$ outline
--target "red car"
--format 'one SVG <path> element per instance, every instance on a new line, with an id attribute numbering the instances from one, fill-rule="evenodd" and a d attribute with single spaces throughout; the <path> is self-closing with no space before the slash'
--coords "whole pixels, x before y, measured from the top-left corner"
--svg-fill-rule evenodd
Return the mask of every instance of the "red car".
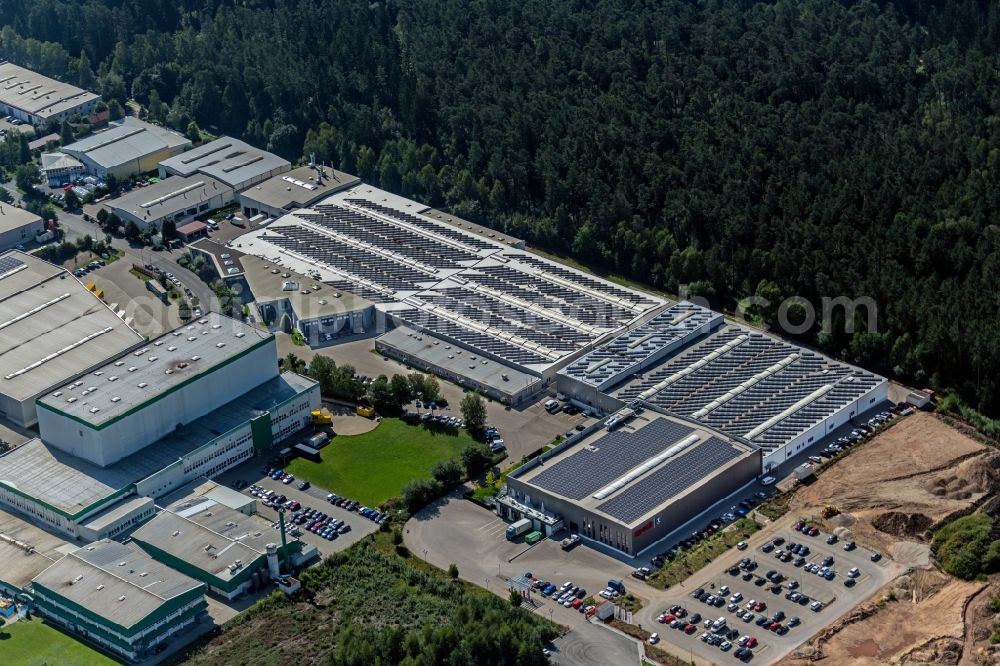
<path id="1" fill-rule="evenodd" d="M 583 599 L 575 599 L 571 604 L 571 608 L 575 609 L 579 608 L 583 603 Z"/>
<path id="2" fill-rule="evenodd" d="M 758 642 L 758 641 L 755 636 L 750 636 L 748 641 L 745 647 L 752 649 L 753 648 L 757 646 Z"/>
<path id="3" fill-rule="evenodd" d="M 780 625 L 780 623 L 776 622 L 772 622 L 768 627 L 771 632 L 776 631 L 777 629 Z"/>
<path id="4" fill-rule="evenodd" d="M 692 634 L 697 630 L 697 626 L 689 623 L 683 628 L 683 631 L 688 634 Z"/>
<path id="5" fill-rule="evenodd" d="M 589 608 L 591 609 L 585 612 L 585 616 L 589 617 L 595 615 L 597 610 L 596 606 Z"/>
<path id="6" fill-rule="evenodd" d="M 763 602 L 760 602 L 754 606 L 754 610 L 755 612 L 759 613 L 765 610 L 767 606 L 766 602 L 761 601 Z"/>
<path id="7" fill-rule="evenodd" d="M 814 537 L 818 535 L 819 531 L 816 527 L 812 527 L 808 532 L 808 535 Z"/>
<path id="8" fill-rule="evenodd" d="M 675 615 L 673 614 L 669 614 L 664 617 L 663 624 L 668 624 L 677 619 Z"/>
<path id="9" fill-rule="evenodd" d="M 796 531 L 801 531 L 801 530 L 804 525 L 803 521 L 798 521 L 793 525 L 792 529 Z"/>

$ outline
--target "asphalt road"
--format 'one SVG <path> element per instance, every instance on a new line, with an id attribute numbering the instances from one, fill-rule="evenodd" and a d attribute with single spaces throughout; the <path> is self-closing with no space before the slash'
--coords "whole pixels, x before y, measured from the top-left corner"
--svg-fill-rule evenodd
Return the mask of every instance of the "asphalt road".
<path id="1" fill-rule="evenodd" d="M 199 300 L 201 309 L 205 311 L 218 311 L 217 299 L 211 289 L 195 274 L 176 263 L 177 258 L 183 254 L 183 250 L 154 252 L 148 248 L 133 246 L 121 238 L 112 238 L 112 247 L 125 253 L 125 259 L 131 262 L 154 265 L 167 272 L 171 272 L 188 287 Z M 87 235 L 100 240 L 104 235 L 96 224 L 84 221 L 81 214 L 70 213 L 57 209 L 59 223 L 65 233 L 65 240 L 74 241 Z M 12 195 L 17 202 L 22 202 L 22 198 L 13 182 L 2 184 Z"/>

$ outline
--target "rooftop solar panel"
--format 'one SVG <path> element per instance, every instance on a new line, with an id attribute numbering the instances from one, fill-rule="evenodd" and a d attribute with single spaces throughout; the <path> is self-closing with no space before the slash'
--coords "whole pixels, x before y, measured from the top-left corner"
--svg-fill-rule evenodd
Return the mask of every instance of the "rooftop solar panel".
<path id="1" fill-rule="evenodd" d="M 664 465 L 620 492 L 607 501 L 597 506 L 597 509 L 626 523 L 631 523 L 715 472 L 733 460 L 741 456 L 742 452 L 727 441 L 714 436 L 679 457 L 669 461 Z"/>
<path id="2" fill-rule="evenodd" d="M 0 277 L 16 269 L 23 267 L 25 263 L 15 257 L 8 256 L 0 258 Z"/>
<path id="3" fill-rule="evenodd" d="M 691 433 L 693 429 L 681 423 L 665 419 L 659 419 L 634 432 L 617 431 L 607 434 L 578 452 L 563 459 L 530 480 L 531 484 L 569 498 L 579 500 L 608 484 L 676 443 Z"/>

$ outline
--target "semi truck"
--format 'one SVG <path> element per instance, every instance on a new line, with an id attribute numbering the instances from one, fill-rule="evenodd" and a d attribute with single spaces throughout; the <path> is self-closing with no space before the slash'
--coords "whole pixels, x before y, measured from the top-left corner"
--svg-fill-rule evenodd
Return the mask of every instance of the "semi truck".
<path id="1" fill-rule="evenodd" d="M 506 538 L 511 541 L 515 539 L 519 536 L 531 530 L 532 524 L 530 519 L 521 519 L 508 526 L 506 533 Z"/>

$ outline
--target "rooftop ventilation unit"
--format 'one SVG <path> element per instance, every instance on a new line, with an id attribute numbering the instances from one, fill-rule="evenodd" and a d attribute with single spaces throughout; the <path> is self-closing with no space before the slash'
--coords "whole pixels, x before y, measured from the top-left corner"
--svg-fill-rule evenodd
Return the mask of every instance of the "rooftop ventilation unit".
<path id="1" fill-rule="evenodd" d="M 148 385 L 148 383 L 146 382 L 140 382 L 138 385 L 139 388 L 146 388 Z"/>

